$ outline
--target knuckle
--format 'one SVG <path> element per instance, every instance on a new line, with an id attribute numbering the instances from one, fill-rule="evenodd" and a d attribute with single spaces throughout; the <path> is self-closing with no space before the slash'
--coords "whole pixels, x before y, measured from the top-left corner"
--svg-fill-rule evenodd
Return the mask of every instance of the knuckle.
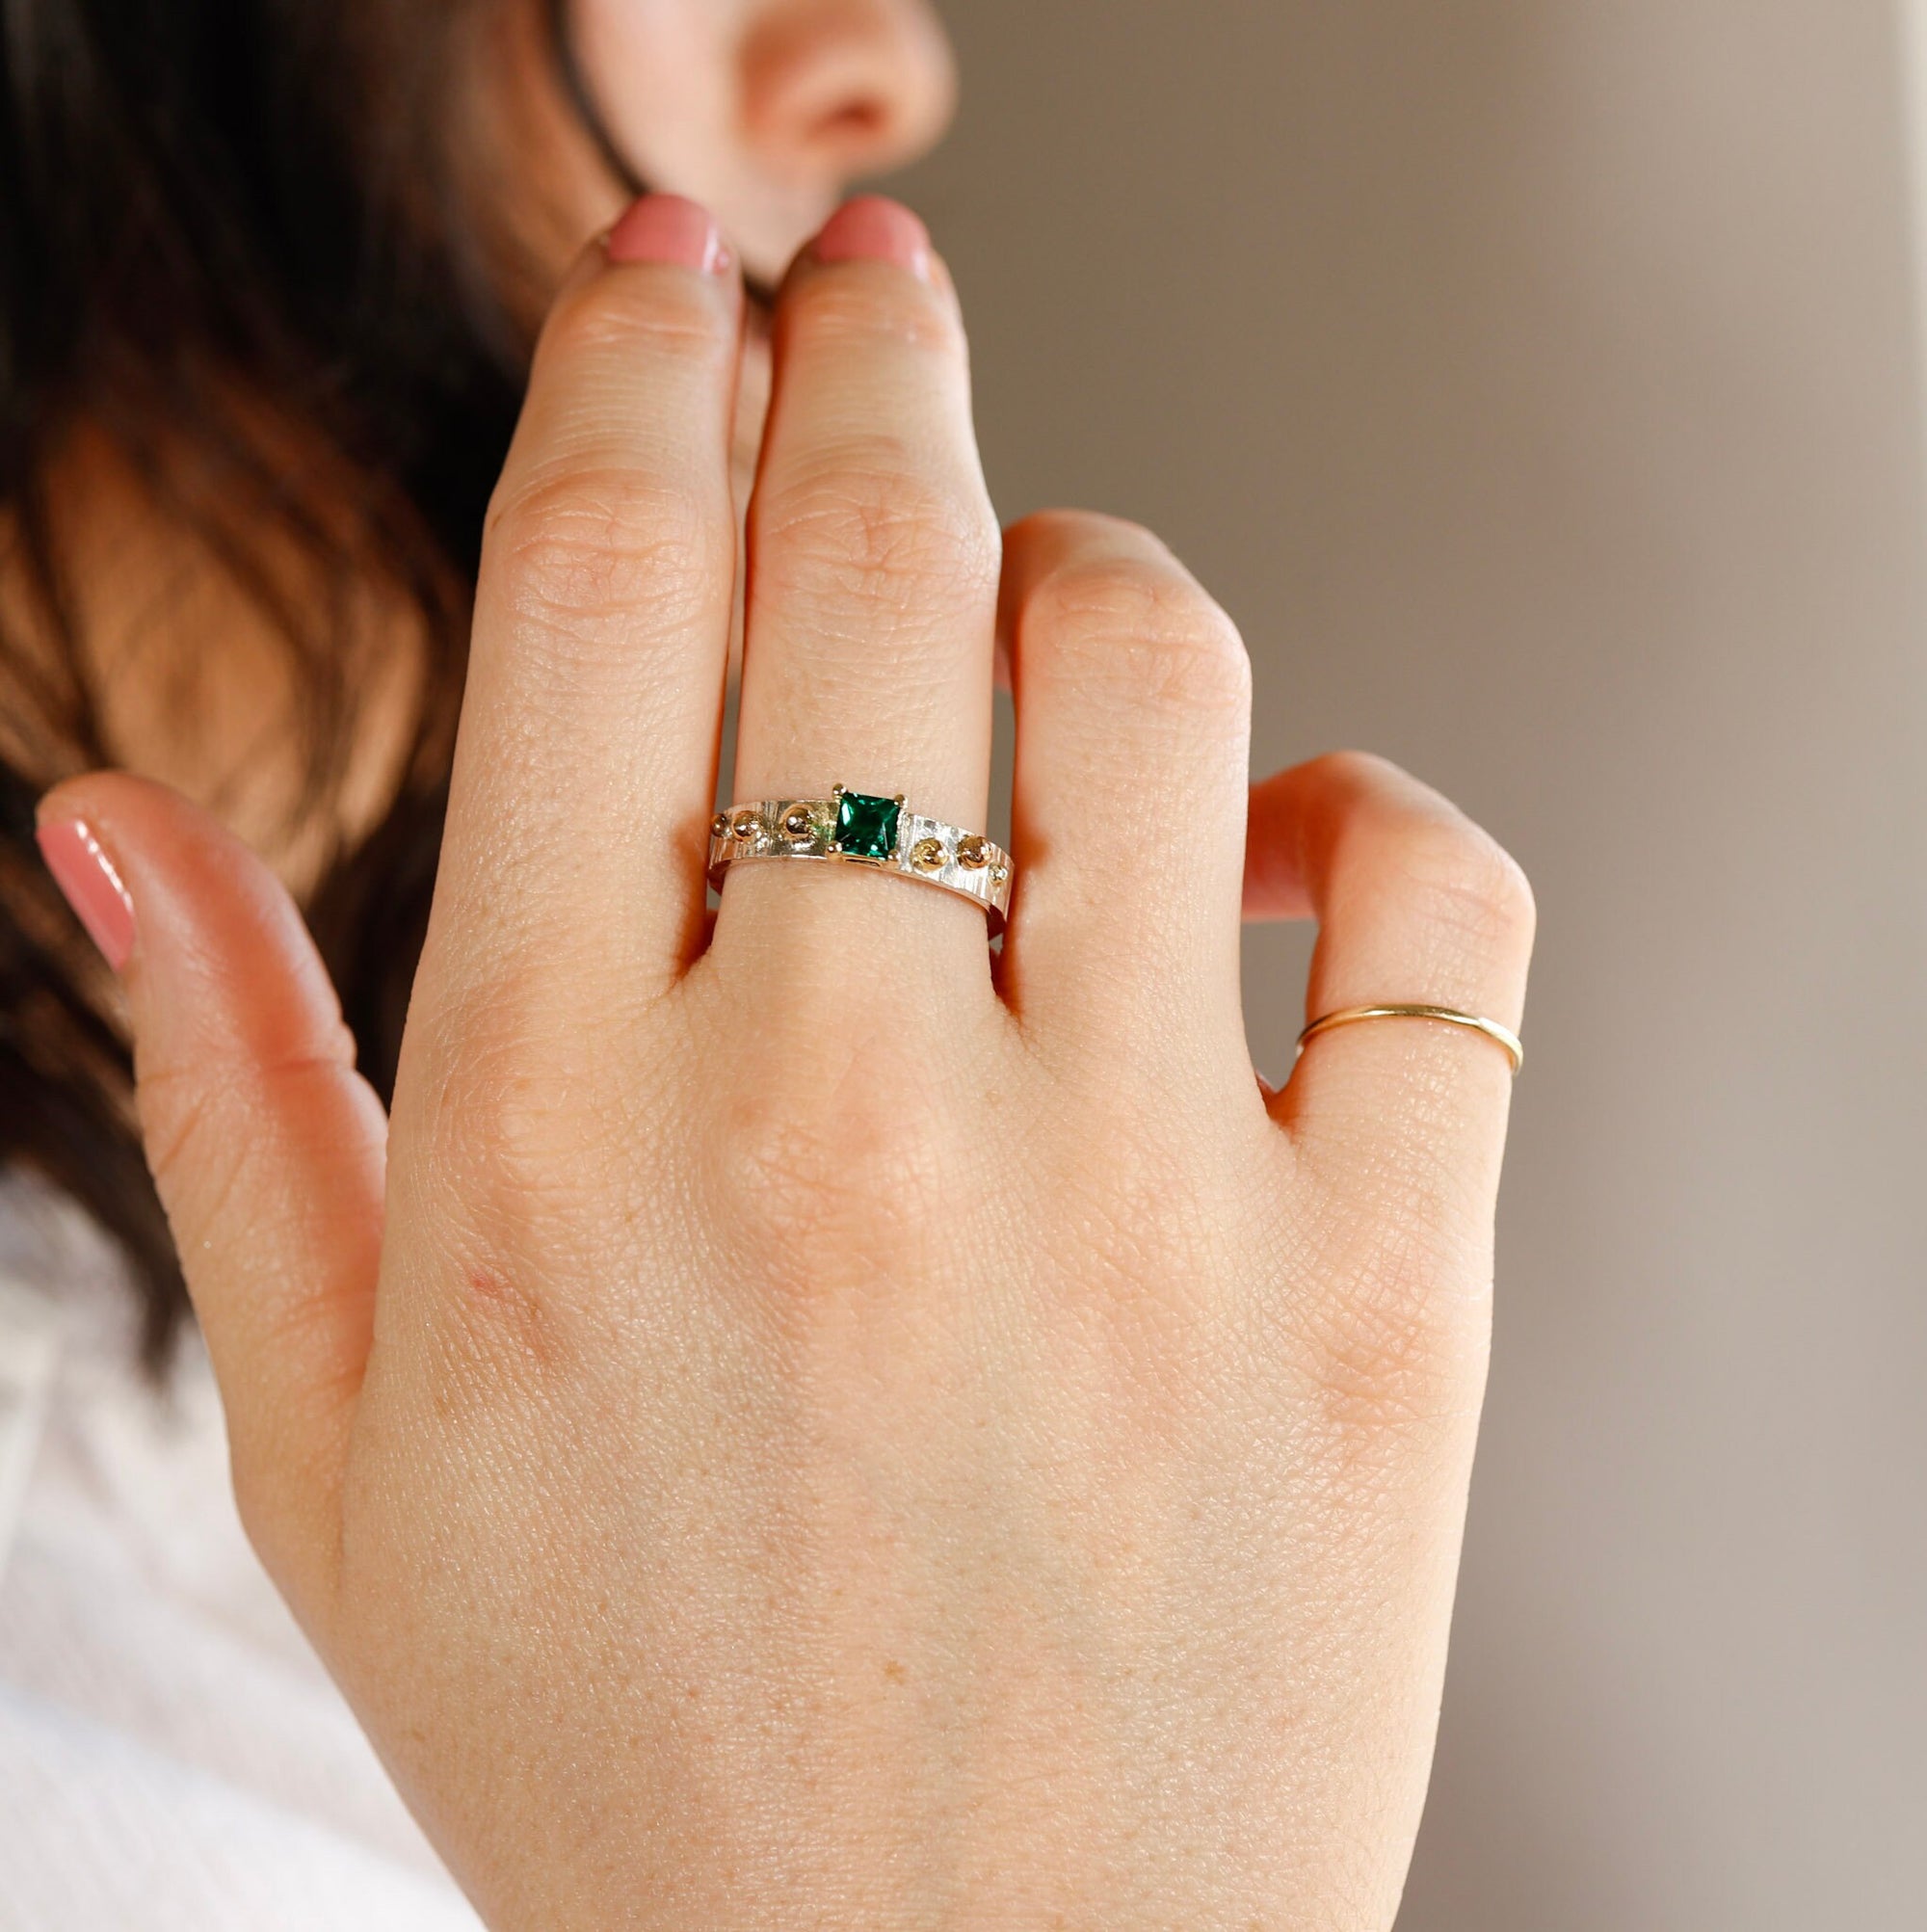
<path id="1" fill-rule="evenodd" d="M 1078 560 L 1056 570 L 1036 589 L 1025 621 L 1049 640 L 1052 650 L 1071 656 L 1076 673 L 1129 683 L 1143 701 L 1240 713 L 1251 701 L 1251 666 L 1241 636 L 1224 610 L 1180 569 L 1147 557 Z"/>
<path id="2" fill-rule="evenodd" d="M 1140 526 L 1099 511 L 1060 507 L 1032 511 L 1011 523 L 1006 536 L 1013 548 L 1033 544 L 1053 544 L 1062 552 L 1081 545 L 1092 546 L 1104 542 L 1113 549 L 1137 541 L 1155 546 L 1158 541 Z"/>
<path id="3" fill-rule="evenodd" d="M 855 1038 L 836 1043 L 833 1070 L 821 1040 L 777 1061 L 786 1072 L 737 1085 L 713 1119 L 713 1156 L 703 1164 L 723 1196 L 718 1224 L 735 1229 L 753 1278 L 786 1294 L 807 1299 L 898 1273 L 905 1258 L 925 1251 L 950 1212 L 962 1151 L 934 1095 L 904 1063 L 906 1056 Z"/>
<path id="4" fill-rule="evenodd" d="M 1478 940 L 1491 957 L 1511 963 L 1530 952 L 1537 922 L 1535 897 L 1523 868 L 1490 834 L 1448 802 L 1419 785 L 1401 768 L 1377 754 L 1356 751 L 1327 753 L 1305 767 L 1316 783 L 1356 807 L 1339 839 L 1343 847 L 1382 846 L 1403 883 L 1419 896 L 1422 909 L 1445 928 Z"/>
<path id="5" fill-rule="evenodd" d="M 217 1122 L 228 1113 L 220 1103 L 221 1070 L 213 1066 L 196 1070 L 171 1068 L 143 1072 L 138 1084 L 137 1104 L 146 1155 L 159 1189 L 182 1226 L 182 1234 L 196 1242 L 233 1193 L 246 1138 L 218 1131 Z"/>
<path id="6" fill-rule="evenodd" d="M 964 331 L 958 310 L 933 288 L 905 275 L 868 273 L 863 265 L 847 264 L 806 276 L 785 298 L 783 326 L 792 349 L 805 353 L 865 352 L 880 336 L 921 353 L 962 361 L 966 354 Z"/>
<path id="7" fill-rule="evenodd" d="M 1436 1243 L 1393 1215 L 1354 1265 L 1337 1271 L 1337 1289 L 1322 1297 L 1307 1338 L 1317 1413 L 1331 1437 L 1359 1445 L 1462 1418 L 1476 1411 L 1482 1398 L 1491 1342 L 1490 1272 L 1474 1292 L 1458 1285 L 1463 1272 L 1439 1256 Z"/>
<path id="8" fill-rule="evenodd" d="M 1497 841 L 1469 820 L 1457 816 L 1420 819 L 1407 826 L 1399 841 L 1397 859 L 1402 873 L 1435 921 L 1446 929 L 1459 932 L 1492 958 L 1511 959 L 1529 949 L 1536 925 L 1536 911 L 1532 891 L 1522 868 Z"/>
<path id="9" fill-rule="evenodd" d="M 588 465 L 571 463 L 547 465 L 497 491 L 485 527 L 484 572 L 506 591 L 512 606 L 529 616 L 550 619 L 643 609 L 661 617 L 678 590 L 703 589 L 734 557 L 726 520 L 700 493 L 645 467 L 610 463 Z"/>
<path id="10" fill-rule="evenodd" d="M 313 1081 L 337 1081 L 354 1064 L 354 1045 L 345 1026 L 338 1025 L 333 1039 L 316 1049 L 246 1064 L 213 1056 L 193 1064 L 143 1067 L 138 1082 L 136 1102 L 146 1156 L 183 1249 L 198 1251 L 205 1243 L 222 1241 L 234 1219 L 245 1223 L 252 1211 L 257 1152 L 272 1130 L 270 1089 L 278 1090 L 283 1108 Z"/>
<path id="11" fill-rule="evenodd" d="M 1400 791 L 1412 782 L 1404 769 L 1379 754 L 1354 749 L 1341 749 L 1325 752 L 1306 761 L 1305 774 L 1343 797 L 1365 799 Z"/>
<path id="12" fill-rule="evenodd" d="M 752 1210 L 752 1227 L 763 1242 L 777 1252 L 811 1248 L 826 1229 L 848 1222 L 853 1177 L 860 1168 L 866 1151 L 852 1123 L 834 1120 L 823 1109 L 793 1106 L 786 1093 L 767 1089 L 733 1110 L 726 1138 L 729 1191 Z"/>
<path id="13" fill-rule="evenodd" d="M 757 516 L 758 568 L 764 586 L 787 595 L 898 599 L 909 586 L 948 598 L 985 595 L 994 585 L 1001 556 L 997 533 L 987 497 L 962 481 L 933 476 L 904 443 L 880 435 L 846 441 L 766 490 Z"/>
<path id="14" fill-rule="evenodd" d="M 719 357 L 726 340 L 723 313 L 706 292 L 680 276 L 639 283 L 634 278 L 597 276 L 561 297 L 544 320 L 538 354 L 537 382 L 578 362 L 617 357 L 632 369 L 641 359 L 706 361 Z"/>
<path id="15" fill-rule="evenodd" d="M 457 1360 L 487 1366 L 473 1388 L 481 1399 L 533 1377 L 576 1373 L 622 1299 L 616 1286 L 629 1279 L 625 1249 L 634 1204 L 611 1150 L 637 1145 L 592 1084 L 580 1052 L 570 1054 L 560 1024 L 539 1033 L 505 1019 L 501 1024 L 464 1027 L 461 1052 L 435 1082 L 426 1127 L 393 1180 L 414 1212 L 426 1212 L 440 1231 L 433 1264 L 436 1334 Z"/>
<path id="16" fill-rule="evenodd" d="M 506 1236 L 535 1223 L 557 1228 L 556 1211 L 594 1185 L 580 1129 L 584 1077 L 576 1030 L 566 1018 L 547 1014 L 536 991 L 503 983 L 462 1012 L 450 1049 L 437 1053 L 427 1135 L 436 1180 L 447 1201 L 463 1203 L 491 1236 Z"/>

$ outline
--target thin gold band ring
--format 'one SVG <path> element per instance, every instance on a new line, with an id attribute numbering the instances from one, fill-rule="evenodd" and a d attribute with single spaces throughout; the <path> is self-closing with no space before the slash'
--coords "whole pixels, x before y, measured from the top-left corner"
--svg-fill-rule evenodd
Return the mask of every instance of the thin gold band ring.
<path id="1" fill-rule="evenodd" d="M 1524 1045 L 1516 1033 L 1493 1019 L 1440 1007 L 1415 1004 L 1397 1004 L 1350 1008 L 1328 1014 L 1309 1023 L 1298 1038 L 1298 1053 L 1302 1055 L 1307 1045 L 1318 1035 L 1344 1025 L 1378 1019 L 1420 1019 L 1449 1024 L 1479 1033 L 1498 1045 L 1507 1054 L 1515 1077 L 1523 1069 Z"/>

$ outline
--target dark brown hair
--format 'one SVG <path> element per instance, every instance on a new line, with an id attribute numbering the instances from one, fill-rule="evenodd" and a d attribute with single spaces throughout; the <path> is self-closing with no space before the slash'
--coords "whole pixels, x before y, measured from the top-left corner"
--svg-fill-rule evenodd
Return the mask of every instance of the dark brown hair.
<path id="1" fill-rule="evenodd" d="M 380 580 L 418 613 L 425 666 L 412 746 L 397 795 L 371 834 L 330 850 L 307 910 L 370 1078 L 386 1098 L 433 883 L 479 534 L 520 396 L 527 346 L 503 307 L 457 187 L 450 147 L 462 40 L 495 0 L 0 0 L 0 1165 L 27 1164 L 83 1204 L 124 1251 L 144 1300 L 145 1353 L 158 1365 L 186 1310 L 180 1270 L 134 1131 L 130 1059 L 109 982 L 47 881 L 31 842 L 34 800 L 56 780 L 117 759 L 78 612 L 73 560 L 48 476 L 77 433 L 103 437 L 158 512 L 173 520 L 267 617 L 295 682 L 304 810 L 326 807 L 340 783 L 356 725 L 358 669 L 369 662 L 356 588 Z M 293 441 L 262 427 L 275 418 L 301 426 Z M 558 71 L 585 107 L 565 54 Z"/>

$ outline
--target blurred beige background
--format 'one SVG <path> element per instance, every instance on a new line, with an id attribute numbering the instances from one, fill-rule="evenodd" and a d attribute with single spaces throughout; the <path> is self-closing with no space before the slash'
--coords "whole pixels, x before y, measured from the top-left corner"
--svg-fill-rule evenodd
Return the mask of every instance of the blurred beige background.
<path id="1" fill-rule="evenodd" d="M 1402 1925 L 1419 1932 L 1797 1932 L 1927 1924 L 1927 612 L 1919 390 L 1897 21 L 1873 0 L 950 0 L 966 80 L 959 137 L 912 180 L 971 305 L 987 461 L 1005 515 L 1063 499 L 1131 514 L 1163 531 L 1242 622 L 1257 663 L 1259 769 L 1345 742 L 1385 750 L 1453 793 L 1519 853 L 1539 887 L 1544 931 L 1502 1224 L 1497 1349 L 1436 1783 Z M 1252 941 L 1248 1004 L 1260 1065 L 1281 1072 L 1299 1020 L 1303 939 L 1271 933 Z"/>

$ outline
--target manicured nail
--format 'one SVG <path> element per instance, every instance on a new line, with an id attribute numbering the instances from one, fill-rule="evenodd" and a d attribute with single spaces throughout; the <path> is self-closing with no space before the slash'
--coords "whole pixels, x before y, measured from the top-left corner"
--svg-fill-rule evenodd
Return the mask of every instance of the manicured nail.
<path id="1" fill-rule="evenodd" d="M 44 823 L 37 829 L 37 840 L 47 867 L 70 907 L 115 970 L 124 966 L 133 946 L 135 932 L 133 904 L 119 875 L 87 825 L 78 819 Z"/>
<path id="2" fill-rule="evenodd" d="M 631 204 L 605 238 L 608 257 L 617 263 L 646 263 L 681 266 L 720 275 L 730 267 L 731 255 L 712 216 L 696 202 L 674 195 L 647 195 Z"/>
<path id="3" fill-rule="evenodd" d="M 934 258 L 929 233 L 923 223 L 904 205 L 882 196 L 865 196 L 847 201 L 832 215 L 812 243 L 812 252 L 819 262 L 860 260 L 886 261 L 909 270 L 927 281 L 933 278 Z"/>

